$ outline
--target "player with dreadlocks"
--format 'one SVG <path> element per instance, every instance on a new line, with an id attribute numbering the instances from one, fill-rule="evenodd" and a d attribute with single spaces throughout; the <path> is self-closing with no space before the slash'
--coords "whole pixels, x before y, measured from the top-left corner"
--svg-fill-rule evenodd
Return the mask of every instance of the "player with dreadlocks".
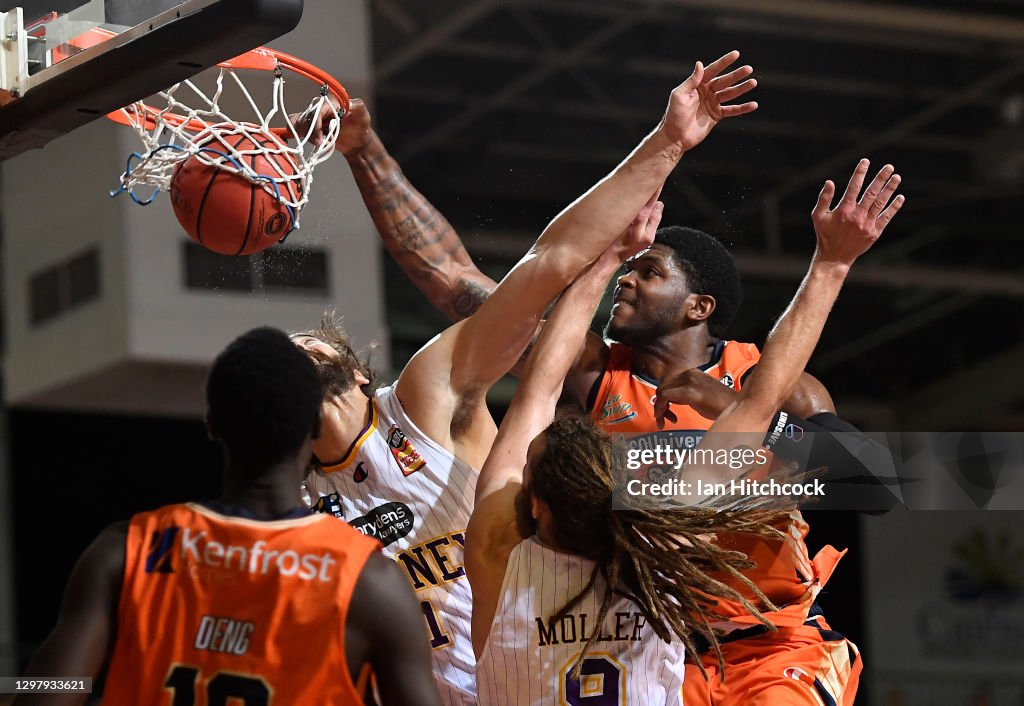
<path id="1" fill-rule="evenodd" d="M 479 478 L 465 547 L 466 567 L 473 591 L 472 640 L 477 659 L 478 693 L 480 704 L 519 705 L 578 703 L 582 697 L 599 697 L 587 703 L 680 703 L 684 670 L 680 654 L 696 632 L 717 649 L 712 598 L 736 600 L 757 617 L 754 603 L 712 574 L 725 572 L 771 610 L 775 607 L 739 570 L 749 567 L 745 556 L 709 542 L 715 532 L 772 536 L 770 510 L 716 512 L 706 507 L 653 509 L 618 492 L 625 509 L 615 509 L 612 494 L 622 484 L 612 439 L 583 419 L 552 420 L 565 376 L 574 359 L 607 280 L 625 258 L 651 243 L 662 212 L 653 197 L 618 243 L 614 244 L 563 294 L 529 359 L 523 378 Z M 701 442 L 701 448 L 720 449 L 760 441 L 777 410 L 796 385 L 852 263 L 871 246 L 902 201 L 899 196 L 876 228 L 828 210 L 835 186 L 827 181 L 814 212 L 818 244 L 809 270 L 794 299 L 770 335 L 759 365 L 736 399 L 717 419 Z M 687 469 L 683 472 L 706 474 L 716 469 Z"/>
<path id="2" fill-rule="evenodd" d="M 520 359 L 549 303 L 618 237 L 687 151 L 701 143 L 720 121 L 756 110 L 756 102 L 733 103 L 755 87 L 750 66 L 728 70 L 740 54 L 731 52 L 705 67 L 696 61 L 693 74 L 672 91 L 662 121 L 621 164 L 557 216 L 477 313 L 439 334 L 408 361 L 395 384 L 368 394 L 369 375 L 347 344 L 339 345 L 335 335 L 299 335 L 292 339 L 322 365 L 337 364 L 336 385 L 327 379 L 322 431 L 313 448 L 319 466 L 305 479 L 310 502 L 318 509 L 337 515 L 381 541 L 385 554 L 402 566 L 419 596 L 442 698 L 450 706 L 475 705 L 475 666 L 469 633 L 471 597 L 463 566 L 463 538 L 472 506 L 478 469 L 485 461 L 497 429 L 485 402 L 486 392 Z"/>

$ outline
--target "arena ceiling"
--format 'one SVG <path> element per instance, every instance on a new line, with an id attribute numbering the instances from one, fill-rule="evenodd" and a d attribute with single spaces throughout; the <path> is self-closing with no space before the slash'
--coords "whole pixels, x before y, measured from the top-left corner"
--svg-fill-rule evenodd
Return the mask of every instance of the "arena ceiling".
<path id="1" fill-rule="evenodd" d="M 845 415 L 871 429 L 1023 429 L 1024 425 L 1024 240 L 1020 216 L 1024 185 L 1024 3 L 1019 0 L 838 1 L 798 0 L 471 0 L 371 0 L 376 79 L 374 115 L 380 133 L 411 179 L 450 218 L 486 271 L 501 276 L 554 214 L 609 170 L 657 122 L 670 90 L 691 72 L 694 59 L 711 60 L 736 47 L 756 69 L 758 112 L 721 125 L 707 142 L 686 157 L 665 191 L 666 223 L 690 224 L 717 234 L 737 253 L 746 286 L 746 304 L 730 336 L 760 342 L 796 287 L 814 246 L 809 213 L 824 178 L 845 179 L 860 156 L 895 164 L 903 176 L 907 205 L 877 247 L 858 264 L 840 299 L 810 369 L 828 385 Z M 392 291 L 389 302 L 396 357 L 399 362 L 435 331 L 441 320 L 410 287 Z"/>

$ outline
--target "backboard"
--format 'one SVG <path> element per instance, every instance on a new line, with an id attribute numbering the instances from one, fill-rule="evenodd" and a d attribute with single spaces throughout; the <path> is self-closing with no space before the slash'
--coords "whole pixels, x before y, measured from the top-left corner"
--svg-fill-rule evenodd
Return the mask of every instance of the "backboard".
<path id="1" fill-rule="evenodd" d="M 153 94 L 210 67 L 270 41 L 294 29 L 302 15 L 303 0 L 64 0 L 24 0 L 15 8 L 16 0 L 0 0 L 0 161 L 46 143 L 109 112 Z"/>

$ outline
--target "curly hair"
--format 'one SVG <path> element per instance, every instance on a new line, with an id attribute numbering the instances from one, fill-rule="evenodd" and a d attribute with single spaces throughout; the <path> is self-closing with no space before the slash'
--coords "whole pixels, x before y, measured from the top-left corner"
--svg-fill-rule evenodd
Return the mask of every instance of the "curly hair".
<path id="1" fill-rule="evenodd" d="M 720 241 L 703 231 L 679 226 L 667 226 L 657 230 L 654 242 L 665 246 L 672 250 L 678 263 L 686 274 L 691 292 L 713 296 L 717 305 L 706 323 L 711 336 L 721 337 L 735 318 L 742 302 L 742 284 L 734 258 Z"/>

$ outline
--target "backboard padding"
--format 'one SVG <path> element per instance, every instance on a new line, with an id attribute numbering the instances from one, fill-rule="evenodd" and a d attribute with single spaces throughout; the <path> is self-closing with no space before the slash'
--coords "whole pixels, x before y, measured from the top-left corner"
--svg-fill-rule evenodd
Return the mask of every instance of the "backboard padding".
<path id="1" fill-rule="evenodd" d="M 188 0 L 100 44 L 56 64 L 37 75 L 46 79 L 18 99 L 0 108 L 0 160 L 42 146 L 53 139 L 109 112 L 151 95 L 218 63 L 273 40 L 294 28 L 301 19 L 303 0 Z"/>

